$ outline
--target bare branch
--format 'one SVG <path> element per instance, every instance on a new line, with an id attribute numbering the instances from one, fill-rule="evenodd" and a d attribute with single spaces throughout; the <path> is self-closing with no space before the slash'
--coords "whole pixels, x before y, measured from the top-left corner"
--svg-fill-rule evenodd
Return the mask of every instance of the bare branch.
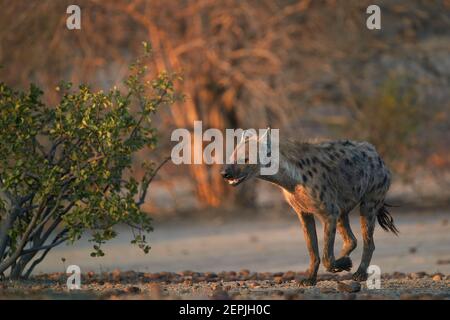
<path id="1" fill-rule="evenodd" d="M 153 172 L 153 173 L 149 178 L 142 182 L 141 189 L 141 194 L 137 203 L 138 206 L 141 206 L 145 201 L 146 195 L 150 184 L 158 172 L 163 166 L 167 161 L 171 159 L 170 157 L 166 157 Z"/>

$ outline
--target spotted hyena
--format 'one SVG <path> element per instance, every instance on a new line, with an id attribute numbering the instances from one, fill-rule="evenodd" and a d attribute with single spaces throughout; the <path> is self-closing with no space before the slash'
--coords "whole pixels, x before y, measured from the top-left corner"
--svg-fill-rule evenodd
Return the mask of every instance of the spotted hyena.
<path id="1" fill-rule="evenodd" d="M 220 174 L 231 184 L 235 186 L 254 177 L 271 182 L 281 187 L 288 202 L 296 212 L 301 220 L 310 258 L 310 265 L 307 278 L 301 281 L 303 285 L 315 285 L 320 261 L 315 221 L 317 217 L 324 225 L 324 241 L 322 261 L 326 269 L 332 272 L 349 271 L 353 265 L 349 255 L 356 247 L 357 241 L 350 227 L 348 213 L 359 204 L 363 243 L 363 253 L 359 267 L 352 278 L 359 281 L 367 280 L 367 270 L 375 248 L 373 238 L 376 218 L 384 230 L 398 233 L 392 218 L 386 208 L 385 197 L 390 185 L 391 173 L 371 143 L 343 140 L 326 142 L 314 143 L 286 141 L 279 143 L 279 171 L 273 175 L 260 175 L 260 164 L 248 164 L 248 151 L 242 153 L 240 161 L 224 165 Z M 336 228 L 343 239 L 343 245 L 340 255 L 336 260 L 334 254 L 334 247 Z M 245 148 L 251 138 L 245 138 L 237 146 L 232 156 L 237 158 L 239 148 Z M 270 144 L 264 140 L 259 141 L 268 145 L 266 149 L 270 153 Z"/>

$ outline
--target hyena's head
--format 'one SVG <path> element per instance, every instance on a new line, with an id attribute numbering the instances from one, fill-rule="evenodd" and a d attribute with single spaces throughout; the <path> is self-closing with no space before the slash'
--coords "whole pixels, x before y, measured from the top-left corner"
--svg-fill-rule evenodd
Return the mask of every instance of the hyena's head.
<path id="1" fill-rule="evenodd" d="M 222 168 L 220 173 L 223 177 L 230 185 L 235 186 L 260 174 L 260 169 L 264 162 L 262 159 L 268 155 L 270 156 L 270 129 L 267 129 L 264 134 L 258 137 L 255 130 L 248 130 L 243 132 L 241 140 L 237 145 L 226 164 Z"/>

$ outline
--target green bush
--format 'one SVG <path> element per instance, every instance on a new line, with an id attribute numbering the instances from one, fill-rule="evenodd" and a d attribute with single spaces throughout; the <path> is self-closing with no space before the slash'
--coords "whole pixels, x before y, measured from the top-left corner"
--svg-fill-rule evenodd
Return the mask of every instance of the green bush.
<path id="1" fill-rule="evenodd" d="M 33 84 L 27 92 L 17 91 L 0 82 L 0 275 L 9 274 L 10 278 L 28 277 L 36 265 L 43 260 L 50 249 L 65 242 L 73 242 L 86 232 L 90 233 L 93 246 L 92 256 L 104 256 L 101 245 L 116 236 L 113 226 L 125 223 L 135 230 L 132 242 L 146 252 L 150 249 L 144 234 L 152 230 L 150 218 L 141 211 L 140 207 L 144 201 L 148 187 L 156 171 L 155 164 L 146 162 L 141 164 L 145 173 L 141 181 L 137 181 L 130 172 L 133 162 L 133 155 L 145 148 L 153 148 L 156 143 L 156 132 L 151 119 L 160 106 L 172 104 L 177 97 L 173 84 L 177 76 L 161 73 L 152 81 L 145 81 L 146 69 L 143 60 L 151 54 L 147 45 L 146 54 L 130 67 L 130 74 L 125 83 L 125 90 L 114 88 L 106 92 L 93 92 L 88 86 L 82 85 L 74 91 L 70 83 L 62 83 L 57 89 L 61 95 L 60 102 L 54 107 L 47 106 L 41 100 L 43 92 Z"/>

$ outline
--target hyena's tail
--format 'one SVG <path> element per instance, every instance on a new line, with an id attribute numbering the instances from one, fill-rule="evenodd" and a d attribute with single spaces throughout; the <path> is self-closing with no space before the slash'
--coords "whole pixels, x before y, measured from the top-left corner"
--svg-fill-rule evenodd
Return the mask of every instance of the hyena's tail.
<path id="1" fill-rule="evenodd" d="M 388 232 L 390 231 L 394 233 L 396 235 L 398 235 L 399 231 L 395 225 L 394 226 L 394 221 L 391 215 L 387 209 L 387 207 L 392 207 L 392 206 L 385 203 L 379 210 L 377 214 L 377 218 L 378 222 L 382 228 L 384 230 Z"/>

